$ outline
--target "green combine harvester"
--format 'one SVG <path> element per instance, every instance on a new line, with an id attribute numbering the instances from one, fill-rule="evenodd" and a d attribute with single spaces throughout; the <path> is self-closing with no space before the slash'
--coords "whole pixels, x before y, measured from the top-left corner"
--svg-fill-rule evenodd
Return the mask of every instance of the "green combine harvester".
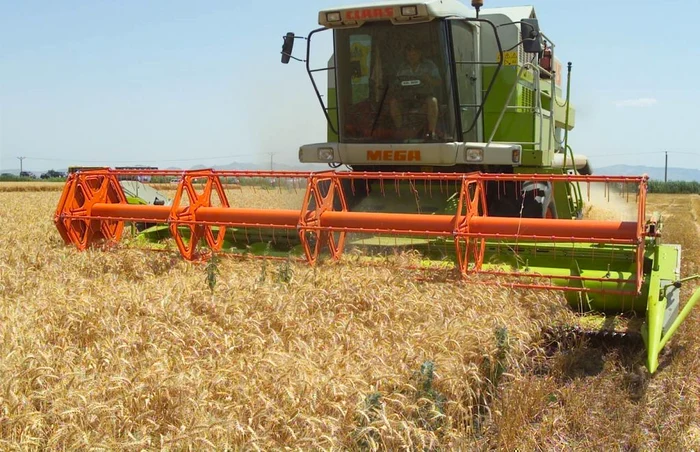
<path id="1" fill-rule="evenodd" d="M 282 43 L 282 62 L 303 61 L 327 121 L 327 142 L 300 146 L 299 161 L 308 164 L 328 164 L 329 172 L 284 172 L 90 170 L 72 173 L 56 213 L 56 223 L 65 240 L 84 249 L 98 242 L 119 240 L 125 221 L 150 226 L 140 236 L 152 242 L 173 237 L 181 254 L 189 259 L 197 258 L 200 242 L 213 252 L 255 253 L 282 256 L 295 253 L 314 264 L 323 251 L 338 259 L 346 247 L 359 245 L 393 250 L 418 249 L 428 258 L 448 259 L 461 274 L 484 274 L 514 288 L 563 290 L 572 308 L 581 313 L 582 328 L 607 336 L 639 334 L 646 346 L 648 371 L 656 372 L 660 352 L 700 298 L 697 290 L 681 308 L 681 285 L 699 276 L 680 277 L 681 247 L 661 243 L 661 218 L 646 213 L 646 177 L 593 176 L 588 158 L 574 153 L 567 140 L 576 116 L 571 101 L 571 63 L 564 67 L 555 54 L 555 42 L 542 31 L 533 6 L 483 9 L 483 1 L 473 0 L 471 8 L 457 0 L 386 1 L 320 10 L 319 27 L 303 38 L 287 32 Z M 298 209 L 230 208 L 222 182 L 231 178 L 279 189 L 290 179 L 305 194 Z M 604 185 L 608 196 L 625 195 L 636 206 L 632 218 L 622 221 L 584 219 L 584 193 L 594 184 Z M 177 177 L 177 193 L 172 200 L 118 180 L 140 174 Z M 315 38 L 331 33 L 334 53 L 323 67 L 311 68 L 310 59 Z M 295 57 L 292 49 L 297 39 L 305 42 L 305 57 Z M 319 89 L 318 77 L 326 79 L 327 91 Z"/>

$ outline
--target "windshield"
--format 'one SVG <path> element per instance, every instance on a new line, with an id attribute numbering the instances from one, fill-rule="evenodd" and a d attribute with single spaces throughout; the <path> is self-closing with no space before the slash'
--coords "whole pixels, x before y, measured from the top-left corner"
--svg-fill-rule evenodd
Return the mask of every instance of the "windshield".
<path id="1" fill-rule="evenodd" d="M 335 30 L 336 68 L 341 141 L 358 143 L 393 142 L 455 141 L 455 125 L 450 75 L 444 26 L 442 22 L 434 21 L 429 23 L 408 25 L 393 25 L 389 22 L 367 23 L 360 28 Z"/>

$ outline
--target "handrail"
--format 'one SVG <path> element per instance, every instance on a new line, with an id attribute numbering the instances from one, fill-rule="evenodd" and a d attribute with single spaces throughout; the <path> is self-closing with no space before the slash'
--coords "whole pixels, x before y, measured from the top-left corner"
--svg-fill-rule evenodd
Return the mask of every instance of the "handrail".
<path id="1" fill-rule="evenodd" d="M 663 348 L 670 339 L 675 333 L 678 327 L 685 319 L 689 314 L 695 305 L 700 299 L 700 288 L 697 288 L 675 320 L 661 340 L 659 344 L 659 349 Z M 700 279 L 700 275 L 694 275 L 677 281 L 678 284 L 692 280 Z"/>

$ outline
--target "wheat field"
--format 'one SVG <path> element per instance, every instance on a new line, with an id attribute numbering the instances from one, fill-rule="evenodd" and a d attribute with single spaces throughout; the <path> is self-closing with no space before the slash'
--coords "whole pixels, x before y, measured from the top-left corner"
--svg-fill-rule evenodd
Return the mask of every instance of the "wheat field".
<path id="1" fill-rule="evenodd" d="M 51 220 L 60 192 L 6 192 L 0 189 L 0 318 L 0 450 L 670 450 L 700 450 L 700 310 L 694 311 L 668 347 L 660 371 L 651 378 L 644 370 L 642 349 L 593 347 L 583 343 L 552 355 L 543 347 L 541 329 L 549 324 L 572 318 L 560 293 L 519 291 L 450 278 L 425 278 L 390 261 L 371 267 L 357 267 L 350 256 L 341 263 L 324 263 L 314 268 L 297 263 L 222 259 L 213 273 L 208 265 L 185 263 L 176 255 L 118 247 L 109 251 L 78 252 L 62 242 Z M 700 196 L 651 197 L 649 205 L 671 215 L 664 234 L 666 242 L 681 243 L 684 250 L 683 275 L 700 273 L 700 245 L 697 232 Z M 239 202 L 248 203 L 248 193 L 237 193 Z M 693 286 L 684 289 L 685 300 Z"/>

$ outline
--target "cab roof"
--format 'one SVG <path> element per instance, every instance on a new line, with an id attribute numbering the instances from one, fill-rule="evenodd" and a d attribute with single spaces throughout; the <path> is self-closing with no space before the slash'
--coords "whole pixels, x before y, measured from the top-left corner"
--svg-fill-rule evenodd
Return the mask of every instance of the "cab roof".
<path id="1" fill-rule="evenodd" d="M 476 10 L 459 0 L 425 0 L 421 1 L 399 0 L 385 0 L 376 2 L 347 5 L 324 9 L 319 12 L 319 25 L 330 27 L 361 26 L 365 21 L 390 20 L 395 23 L 425 22 L 436 18 L 455 17 L 466 17 L 471 18 L 476 17 Z M 517 6 L 515 7 L 484 8 L 480 9 L 480 17 L 495 15 L 504 15 L 514 22 L 518 21 L 524 18 L 536 18 L 534 6 Z M 412 17 L 403 16 L 401 7 L 416 6 L 418 14 Z M 340 21 L 329 21 L 328 13 L 340 13 Z"/>

